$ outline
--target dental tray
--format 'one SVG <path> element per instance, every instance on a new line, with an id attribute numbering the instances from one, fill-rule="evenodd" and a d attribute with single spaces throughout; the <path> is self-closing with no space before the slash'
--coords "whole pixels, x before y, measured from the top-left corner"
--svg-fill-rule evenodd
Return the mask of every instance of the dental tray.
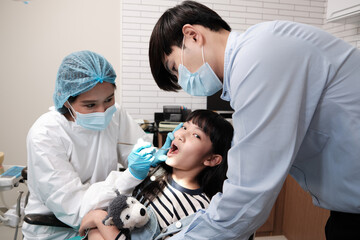
<path id="1" fill-rule="evenodd" d="M 0 175 L 0 186 L 1 190 L 9 190 L 13 188 L 15 185 L 16 187 L 21 178 L 21 173 L 24 168 L 24 166 L 6 166 L 5 164 L 4 168 L 7 169 L 4 173 Z"/>

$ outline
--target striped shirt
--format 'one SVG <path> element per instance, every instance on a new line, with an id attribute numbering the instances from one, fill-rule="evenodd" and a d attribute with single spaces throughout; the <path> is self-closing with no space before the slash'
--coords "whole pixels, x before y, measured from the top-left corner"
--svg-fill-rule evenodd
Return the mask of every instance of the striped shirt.
<path id="1" fill-rule="evenodd" d="M 149 204 L 156 214 L 159 224 L 160 228 L 162 229 L 179 220 L 194 213 L 198 210 L 207 208 L 211 200 L 203 193 L 202 188 L 197 189 L 193 190 L 184 188 L 178 184 L 172 179 L 170 177 L 169 181 L 166 181 L 166 185 L 162 192 Z"/>

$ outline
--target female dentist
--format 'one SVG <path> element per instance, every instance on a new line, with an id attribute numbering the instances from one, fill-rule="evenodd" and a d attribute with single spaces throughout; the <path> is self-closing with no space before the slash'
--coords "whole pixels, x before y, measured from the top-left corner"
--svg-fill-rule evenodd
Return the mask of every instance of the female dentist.
<path id="1" fill-rule="evenodd" d="M 24 239 L 64 239 L 76 236 L 83 216 L 91 209 L 107 206 L 109 200 L 115 196 L 114 191 L 110 188 L 96 186 L 102 181 L 106 185 L 112 185 L 118 188 L 123 192 L 141 182 L 141 178 L 135 174 L 138 173 L 136 161 L 129 162 L 129 167 L 132 171 L 127 170 L 123 173 L 116 172 L 118 161 L 125 167 L 128 163 L 127 158 L 133 146 L 122 145 L 117 143 L 128 143 L 135 144 L 139 138 L 150 141 L 142 130 L 121 107 L 116 104 L 114 95 L 116 74 L 109 62 L 101 55 L 88 51 L 79 51 L 65 57 L 58 71 L 55 92 L 53 97 L 55 106 L 37 120 L 31 128 L 27 136 L 28 162 L 28 186 L 30 194 L 29 201 L 25 210 L 25 214 L 36 213 L 54 213 L 57 218 L 73 228 L 52 227 L 31 225 L 24 223 L 22 228 Z"/>

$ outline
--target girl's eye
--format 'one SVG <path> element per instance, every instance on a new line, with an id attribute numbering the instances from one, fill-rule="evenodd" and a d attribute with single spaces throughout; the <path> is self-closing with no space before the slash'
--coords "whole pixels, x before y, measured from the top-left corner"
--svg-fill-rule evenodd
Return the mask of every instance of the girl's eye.
<path id="1" fill-rule="evenodd" d="M 181 127 L 185 130 L 187 129 L 185 126 Z"/>
<path id="2" fill-rule="evenodd" d="M 201 139 L 199 135 L 195 134 L 193 134 L 196 138 Z"/>

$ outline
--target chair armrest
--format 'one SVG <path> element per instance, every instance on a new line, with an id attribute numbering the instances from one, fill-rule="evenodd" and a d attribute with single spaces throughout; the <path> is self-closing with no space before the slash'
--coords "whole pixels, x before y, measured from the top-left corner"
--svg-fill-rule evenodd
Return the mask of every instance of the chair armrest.
<path id="1" fill-rule="evenodd" d="M 27 180 L 27 165 L 26 167 L 22 169 L 21 174 L 24 180 Z"/>
<path id="2" fill-rule="evenodd" d="M 71 228 L 71 227 L 62 222 L 58 219 L 56 217 L 54 214 L 28 214 L 24 216 L 24 221 L 29 224 L 36 225 L 50 226 L 59 227 Z"/>

